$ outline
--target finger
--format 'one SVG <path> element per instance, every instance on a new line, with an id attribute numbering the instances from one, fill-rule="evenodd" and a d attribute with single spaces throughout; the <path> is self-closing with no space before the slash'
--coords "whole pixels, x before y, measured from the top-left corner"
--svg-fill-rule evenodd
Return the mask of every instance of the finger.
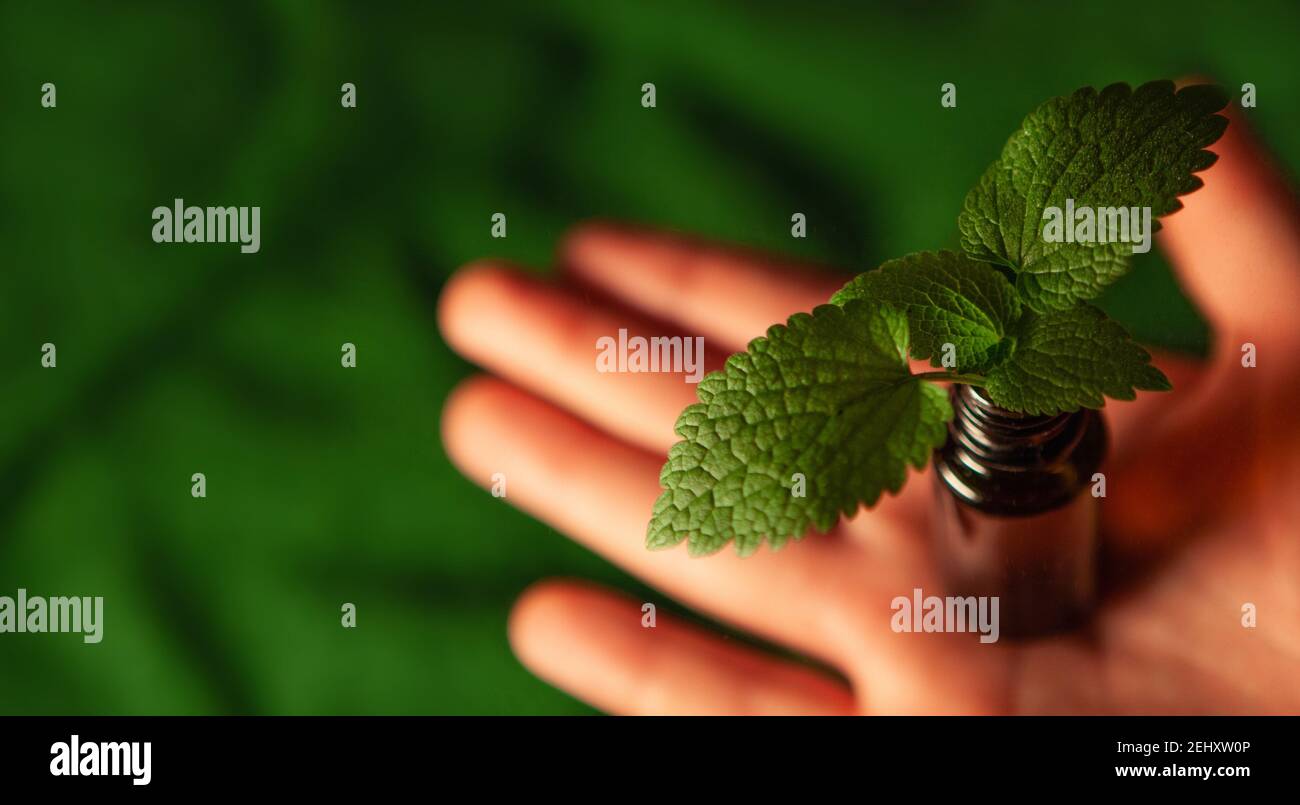
<path id="1" fill-rule="evenodd" d="M 1225 113 L 1231 120 L 1221 140 L 1209 148 L 1219 156 L 1215 164 L 1199 175 L 1205 186 L 1183 198 L 1184 209 L 1166 218 L 1157 241 L 1170 257 L 1186 291 L 1206 315 L 1215 330 L 1215 350 L 1219 361 L 1239 361 L 1242 342 L 1267 343 L 1272 354 L 1285 355 L 1300 342 L 1300 324 L 1294 314 L 1294 301 L 1300 297 L 1300 213 L 1282 175 L 1255 140 L 1239 110 L 1232 106 Z"/>
<path id="2" fill-rule="evenodd" d="M 655 317 L 682 324 L 691 333 L 699 333 L 728 351 L 741 350 L 753 338 L 763 335 L 772 324 L 784 322 L 790 315 L 825 303 L 846 281 L 809 266 L 684 237 L 605 223 L 588 223 L 569 233 L 560 251 L 561 267 L 568 273 Z"/>
<path id="3" fill-rule="evenodd" d="M 1296 368 L 1286 357 L 1300 346 L 1300 327 L 1289 309 L 1300 290 L 1300 234 L 1295 201 L 1236 110 L 1231 108 L 1225 136 L 1210 149 L 1220 155 L 1216 164 L 1201 174 L 1205 186 L 1183 198 L 1185 208 L 1169 217 L 1159 237 L 1188 295 L 1201 307 L 1215 331 L 1211 360 L 1187 392 L 1175 387 L 1168 408 L 1142 424 L 1115 462 L 1117 483 L 1110 484 L 1104 515 L 1110 544 L 1118 562 L 1157 557 L 1226 509 L 1243 503 L 1242 486 L 1249 483 L 1271 437 L 1258 412 L 1275 408 L 1277 398 L 1289 400 L 1295 386 Z M 1242 346 L 1248 342 L 1255 347 L 1259 368 L 1246 369 L 1242 364 Z"/>
<path id="4" fill-rule="evenodd" d="M 888 562 L 879 562 L 869 548 L 827 535 L 813 535 L 774 552 L 765 550 L 743 559 L 728 550 L 709 557 L 691 558 L 684 548 L 650 552 L 644 544 L 647 523 L 659 492 L 658 475 L 661 459 L 602 433 L 558 409 L 497 379 L 480 378 L 463 383 L 447 401 L 443 416 L 443 442 L 451 459 L 467 476 L 486 487 L 497 472 L 504 476 L 508 501 L 692 607 L 787 644 L 836 663 L 847 643 L 857 641 L 844 602 L 874 589 L 895 589 L 895 570 Z M 898 523 L 873 511 L 873 527 L 884 540 L 900 540 Z"/>
<path id="5" fill-rule="evenodd" d="M 724 358 L 711 350 L 701 354 L 702 341 L 683 336 L 676 343 L 680 371 L 638 372 L 601 371 L 597 360 L 605 348 L 597 348 L 599 339 L 613 339 L 616 344 L 622 329 L 628 338 L 681 335 L 664 332 L 642 316 L 587 304 L 574 291 L 559 288 L 496 263 L 481 263 L 462 270 L 448 284 L 439 302 L 439 320 L 445 339 L 460 354 L 611 433 L 655 452 L 665 452 L 677 439 L 672 429 L 682 409 L 696 401 L 696 384 L 704 371 L 720 368 Z M 662 350 L 655 349 L 656 360 L 662 359 Z M 674 369 L 671 359 L 665 369 Z"/>
<path id="6" fill-rule="evenodd" d="M 530 588 L 515 605 L 510 617 L 510 641 L 517 656 L 535 675 L 606 712 L 630 715 L 828 715 L 853 713 L 853 694 L 844 686 L 809 668 L 771 658 L 656 611 L 653 629 L 644 625 L 642 603 L 585 584 L 549 581 Z"/>

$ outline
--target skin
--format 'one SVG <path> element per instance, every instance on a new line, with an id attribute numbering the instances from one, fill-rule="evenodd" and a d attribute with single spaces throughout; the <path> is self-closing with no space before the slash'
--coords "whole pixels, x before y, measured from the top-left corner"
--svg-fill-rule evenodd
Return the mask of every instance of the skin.
<path id="1" fill-rule="evenodd" d="M 1031 642 L 982 644 L 971 634 L 899 634 L 890 630 L 891 600 L 916 588 L 942 591 L 926 534 L 932 479 L 913 475 L 900 494 L 822 534 L 741 560 L 730 551 L 692 560 L 684 549 L 648 552 L 642 542 L 676 416 L 695 396 L 679 374 L 597 374 L 594 343 L 622 327 L 643 335 L 704 334 L 711 370 L 773 323 L 825 302 L 844 280 L 798 269 L 776 258 L 608 224 L 584 224 L 559 248 L 560 282 L 550 283 L 490 260 L 468 266 L 450 281 L 440 301 L 440 324 L 448 344 L 490 373 L 463 382 L 445 403 L 441 432 L 448 455 L 468 477 L 487 487 L 496 471 L 509 478 L 509 501 L 698 612 L 823 662 L 843 678 L 764 653 L 660 612 L 655 630 L 641 627 L 641 602 L 582 581 L 542 580 L 520 596 L 509 621 L 509 639 L 519 659 L 540 678 L 603 710 L 620 714 L 1065 713 L 1300 713 L 1300 543 L 1294 527 L 1300 520 L 1300 315 L 1300 213 L 1282 180 L 1237 118 L 1213 151 L 1221 157 L 1157 237 L 1185 290 L 1214 327 L 1213 349 L 1206 362 L 1156 355 L 1176 390 L 1105 405 L 1112 437 L 1102 529 L 1104 594 L 1094 618 L 1079 630 Z M 1244 342 L 1257 346 L 1258 367 L 1242 367 Z M 1244 628 L 1242 606 L 1256 605 L 1257 627 Z"/>

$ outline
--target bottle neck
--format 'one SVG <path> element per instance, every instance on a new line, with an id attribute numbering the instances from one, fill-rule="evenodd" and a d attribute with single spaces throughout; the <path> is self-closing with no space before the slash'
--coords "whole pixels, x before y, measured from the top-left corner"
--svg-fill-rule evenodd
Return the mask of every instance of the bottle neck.
<path id="1" fill-rule="evenodd" d="M 983 389 L 956 383 L 950 393 L 955 415 L 949 426 L 950 444 L 954 449 L 954 458 L 971 468 L 996 469 L 1005 472 L 1033 472 L 1048 469 L 1069 456 L 1084 434 L 1091 412 L 1082 411 L 1048 416 L 1024 414 L 1010 411 L 994 404 Z"/>
<path id="2" fill-rule="evenodd" d="M 1089 409 L 1053 416 L 1038 416 L 1015 413 L 996 406 L 982 390 L 957 383 L 949 390 L 955 416 L 948 426 L 948 439 L 933 457 L 938 480 L 961 501 L 986 513 L 1010 516 L 1027 516 L 1065 505 L 1091 483 L 1105 455 L 1106 439 L 1104 423 L 1098 412 Z"/>

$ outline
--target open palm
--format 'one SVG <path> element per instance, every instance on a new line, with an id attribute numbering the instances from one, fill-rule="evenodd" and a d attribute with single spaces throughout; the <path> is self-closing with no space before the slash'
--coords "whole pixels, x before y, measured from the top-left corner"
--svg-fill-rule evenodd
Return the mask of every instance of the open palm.
<path id="1" fill-rule="evenodd" d="M 620 227 L 589 224 L 568 237 L 560 252 L 566 283 L 550 285 L 501 264 L 478 263 L 457 274 L 443 294 L 439 319 L 449 344 L 496 375 L 470 379 L 454 392 L 443 412 L 444 445 L 461 470 L 486 487 L 497 472 L 508 478 L 508 500 L 699 612 L 822 661 L 842 673 L 844 681 L 661 615 L 655 629 L 642 628 L 641 602 L 577 581 L 543 581 L 524 594 L 511 616 L 510 637 L 518 657 L 539 676 L 604 710 L 619 713 L 1174 712 L 1300 712 L 1300 538 L 1300 419 L 1293 414 L 1300 391 L 1300 214 L 1280 181 L 1236 119 L 1214 150 L 1221 156 L 1182 210 L 1166 220 L 1160 243 L 1216 333 L 1212 355 L 1203 363 L 1156 355 L 1176 390 L 1105 406 L 1112 437 L 1103 520 L 1103 602 L 1092 620 L 1077 632 L 1031 642 L 982 644 L 970 634 L 898 634 L 889 629 L 893 597 L 942 587 L 927 537 L 931 474 L 911 478 L 901 494 L 823 534 L 742 560 L 729 552 L 694 560 L 683 550 L 647 552 L 643 539 L 676 416 L 695 396 L 680 374 L 606 374 L 595 371 L 595 341 L 625 328 L 633 335 L 704 335 L 710 370 L 772 324 L 826 301 L 842 281 L 789 267 L 774 259 Z M 1242 344 L 1255 344 L 1258 367 L 1242 367 Z M 1244 604 L 1254 604 L 1258 626 L 1241 623 Z"/>

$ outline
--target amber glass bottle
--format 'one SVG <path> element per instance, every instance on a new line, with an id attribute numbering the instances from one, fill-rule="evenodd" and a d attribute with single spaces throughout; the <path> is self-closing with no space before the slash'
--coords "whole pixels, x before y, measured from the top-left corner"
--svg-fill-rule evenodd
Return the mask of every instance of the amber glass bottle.
<path id="1" fill-rule="evenodd" d="M 1106 432 L 1100 413 L 1088 409 L 1049 417 L 1017 414 L 995 406 L 981 389 L 956 383 L 949 394 L 955 410 L 946 444 L 934 454 L 937 504 L 933 531 L 950 595 L 999 596 L 1000 634 L 1010 637 L 1030 637 L 1058 631 L 1077 623 L 1089 612 L 1096 594 L 1097 535 L 1099 499 L 1092 494 L 1093 478 L 1105 456 Z"/>

